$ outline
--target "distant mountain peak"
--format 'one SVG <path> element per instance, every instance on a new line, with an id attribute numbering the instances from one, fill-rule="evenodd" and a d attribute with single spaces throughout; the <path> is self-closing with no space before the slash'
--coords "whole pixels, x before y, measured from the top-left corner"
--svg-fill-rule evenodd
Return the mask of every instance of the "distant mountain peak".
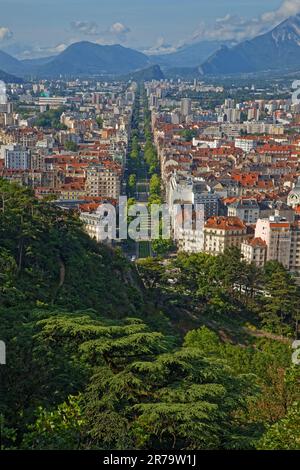
<path id="1" fill-rule="evenodd" d="M 178 48 L 176 52 L 162 54 L 160 55 L 150 56 L 150 61 L 157 63 L 161 66 L 170 67 L 197 67 L 205 61 L 211 54 L 215 52 L 224 45 L 224 41 L 211 41 L 205 40 L 190 44 L 186 44 Z"/>
<path id="2" fill-rule="evenodd" d="M 300 68 L 300 13 L 285 20 L 269 32 L 265 33 L 250 40 L 245 41 L 229 49 L 228 47 L 221 48 L 202 64 L 201 69 L 204 74 L 215 74 L 248 73 L 275 70 L 296 70 Z"/>
<path id="3" fill-rule="evenodd" d="M 87 41 L 81 41 L 70 45 L 59 55 L 49 62 L 39 68 L 38 73 L 41 76 L 52 76 L 63 75 L 68 76 L 114 74 L 119 75 L 132 72 L 146 67 L 150 64 L 148 57 L 142 53 L 129 48 L 124 47 L 119 44 L 111 45 L 101 45 Z"/>
<path id="4" fill-rule="evenodd" d="M 295 41 L 299 44 L 300 34 L 300 14 L 295 16 L 291 17 L 286 20 L 273 29 L 271 32 L 273 39 L 278 42 L 281 41 Z"/>
<path id="5" fill-rule="evenodd" d="M 135 72 L 124 77 L 127 81 L 130 80 L 138 82 L 141 82 L 155 80 L 161 80 L 165 78 L 165 77 L 159 65 L 152 65 L 146 68 Z"/>

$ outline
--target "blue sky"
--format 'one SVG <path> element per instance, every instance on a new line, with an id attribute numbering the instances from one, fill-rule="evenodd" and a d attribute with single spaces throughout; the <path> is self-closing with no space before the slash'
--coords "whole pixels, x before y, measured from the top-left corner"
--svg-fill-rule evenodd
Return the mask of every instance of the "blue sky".
<path id="1" fill-rule="evenodd" d="M 142 50 L 149 50 L 155 52 L 172 51 L 184 44 L 205 40 L 217 40 L 234 39 L 239 41 L 264 31 L 288 16 L 300 10 L 300 0 L 84 0 L 0 0 L 1 13 L 0 20 L 0 48 L 25 57 L 48 55 L 59 51 L 71 43 L 80 40 L 88 40 L 100 43 L 119 43 Z"/>

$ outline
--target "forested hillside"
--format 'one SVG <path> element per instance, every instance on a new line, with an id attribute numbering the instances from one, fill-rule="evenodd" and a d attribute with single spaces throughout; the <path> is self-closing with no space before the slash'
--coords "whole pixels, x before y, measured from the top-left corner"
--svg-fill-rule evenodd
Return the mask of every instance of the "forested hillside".
<path id="1" fill-rule="evenodd" d="M 262 273 L 244 264 L 235 250 L 217 258 L 202 254 L 191 256 L 181 255 L 166 263 L 155 257 L 132 266 L 118 250 L 111 250 L 90 240 L 84 232 L 76 215 L 59 210 L 49 203 L 37 201 L 29 190 L 0 180 L 0 340 L 5 341 L 7 349 L 7 364 L 0 367 L 1 398 L 0 403 L 1 449 L 300 449 L 299 366 L 293 365 L 291 344 L 297 333 L 299 317 L 299 290 L 283 267 L 270 262 Z M 254 280 L 260 278 L 259 288 Z"/>

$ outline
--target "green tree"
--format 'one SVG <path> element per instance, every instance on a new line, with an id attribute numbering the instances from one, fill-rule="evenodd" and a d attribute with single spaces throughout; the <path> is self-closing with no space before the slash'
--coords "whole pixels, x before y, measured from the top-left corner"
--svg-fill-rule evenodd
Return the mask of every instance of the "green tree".
<path id="1" fill-rule="evenodd" d="M 67 401 L 60 405 L 53 411 L 49 411 L 40 406 L 37 410 L 37 418 L 34 424 L 29 426 L 21 445 L 22 449 L 39 450 L 77 450 L 83 448 L 83 444 L 85 425 L 81 405 L 81 395 L 75 397 L 70 395 Z"/>
<path id="2" fill-rule="evenodd" d="M 153 240 L 151 244 L 152 248 L 152 249 L 156 255 L 161 256 L 165 256 L 176 249 L 173 240 L 171 239 L 166 239 L 160 238 L 156 240 Z"/>
<path id="3" fill-rule="evenodd" d="M 299 304 L 300 292 L 298 287 L 293 280 L 290 274 L 285 270 L 283 266 L 277 263 L 272 263 L 267 265 L 265 271 L 266 275 L 265 288 L 267 294 L 264 299 L 264 306 L 261 315 L 264 325 L 272 331 L 282 334 L 288 333 L 294 330 L 297 336 L 299 316 Z"/>
<path id="4" fill-rule="evenodd" d="M 67 150 L 73 152 L 77 152 L 78 150 L 78 146 L 75 142 L 71 141 L 67 141 L 64 146 L 65 150 Z"/>
<path id="5" fill-rule="evenodd" d="M 135 174 L 131 174 L 128 179 L 128 184 L 129 190 L 131 195 L 134 195 L 136 190 L 136 185 L 137 179 Z"/>
<path id="6" fill-rule="evenodd" d="M 226 365 L 204 358 L 200 352 L 193 349 L 185 348 L 173 353 L 160 355 L 153 361 L 135 361 L 116 374 L 102 369 L 92 380 L 88 393 L 87 418 L 91 428 L 90 434 L 98 446 L 105 436 L 107 448 L 117 447 L 141 449 L 212 449 L 249 447 L 252 439 L 247 434 L 247 429 L 237 431 L 240 424 L 236 412 L 244 407 L 247 398 L 252 392 L 247 377 L 234 378 Z M 129 441 L 124 443 L 124 433 Z M 123 430 L 120 442 L 120 426 Z M 117 427 L 111 423 L 121 423 Z"/>
<path id="7" fill-rule="evenodd" d="M 96 121 L 100 130 L 101 129 L 103 128 L 103 118 L 101 116 L 97 116 L 96 119 Z"/>
<path id="8" fill-rule="evenodd" d="M 190 142 L 194 139 L 193 138 L 197 136 L 197 131 L 193 129 L 186 129 L 182 131 L 181 130 L 181 135 L 186 142 Z"/>
<path id="9" fill-rule="evenodd" d="M 257 447 L 258 450 L 300 450 L 300 401 L 299 401 L 289 408 L 287 415 L 283 418 L 277 423 L 269 427 L 267 431 L 260 441 L 258 442 Z"/>
<path id="10" fill-rule="evenodd" d="M 158 175 L 157 174 L 153 174 L 150 180 L 150 194 L 160 196 L 161 190 L 161 181 Z"/>

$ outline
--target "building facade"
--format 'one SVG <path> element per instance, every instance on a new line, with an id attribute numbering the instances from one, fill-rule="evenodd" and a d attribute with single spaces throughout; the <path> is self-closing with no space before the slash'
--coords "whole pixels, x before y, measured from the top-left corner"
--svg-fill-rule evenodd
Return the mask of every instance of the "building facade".
<path id="1" fill-rule="evenodd" d="M 264 266 L 266 262 L 267 256 L 267 243 L 260 238 L 255 238 L 251 240 L 246 240 L 242 243 L 241 247 L 241 251 L 243 259 L 249 264 L 253 264 L 260 268 Z"/>
<path id="2" fill-rule="evenodd" d="M 27 170 L 31 168 L 31 151 L 23 147 L 17 145 L 10 149 L 6 149 L 5 154 L 5 168 L 15 170 Z"/>
<path id="3" fill-rule="evenodd" d="M 247 226 L 237 217 L 213 217 L 208 219 L 204 228 L 204 251 L 210 254 L 215 255 L 222 254 L 228 248 L 236 247 L 240 249 L 243 242 L 250 237 L 247 230 Z"/>
<path id="4" fill-rule="evenodd" d="M 113 199 L 118 199 L 120 195 L 121 185 L 121 177 L 120 173 L 117 169 L 105 166 L 106 165 L 96 165 L 87 169 L 86 181 L 85 190 L 87 195 L 93 197 L 101 197 Z"/>
<path id="5" fill-rule="evenodd" d="M 291 238 L 291 224 L 287 221 L 275 216 L 272 216 L 268 219 L 259 219 L 256 224 L 255 237 L 263 240 L 267 246 L 267 261 L 277 261 L 283 265 L 286 269 L 290 269 L 290 256 L 292 239 Z"/>

